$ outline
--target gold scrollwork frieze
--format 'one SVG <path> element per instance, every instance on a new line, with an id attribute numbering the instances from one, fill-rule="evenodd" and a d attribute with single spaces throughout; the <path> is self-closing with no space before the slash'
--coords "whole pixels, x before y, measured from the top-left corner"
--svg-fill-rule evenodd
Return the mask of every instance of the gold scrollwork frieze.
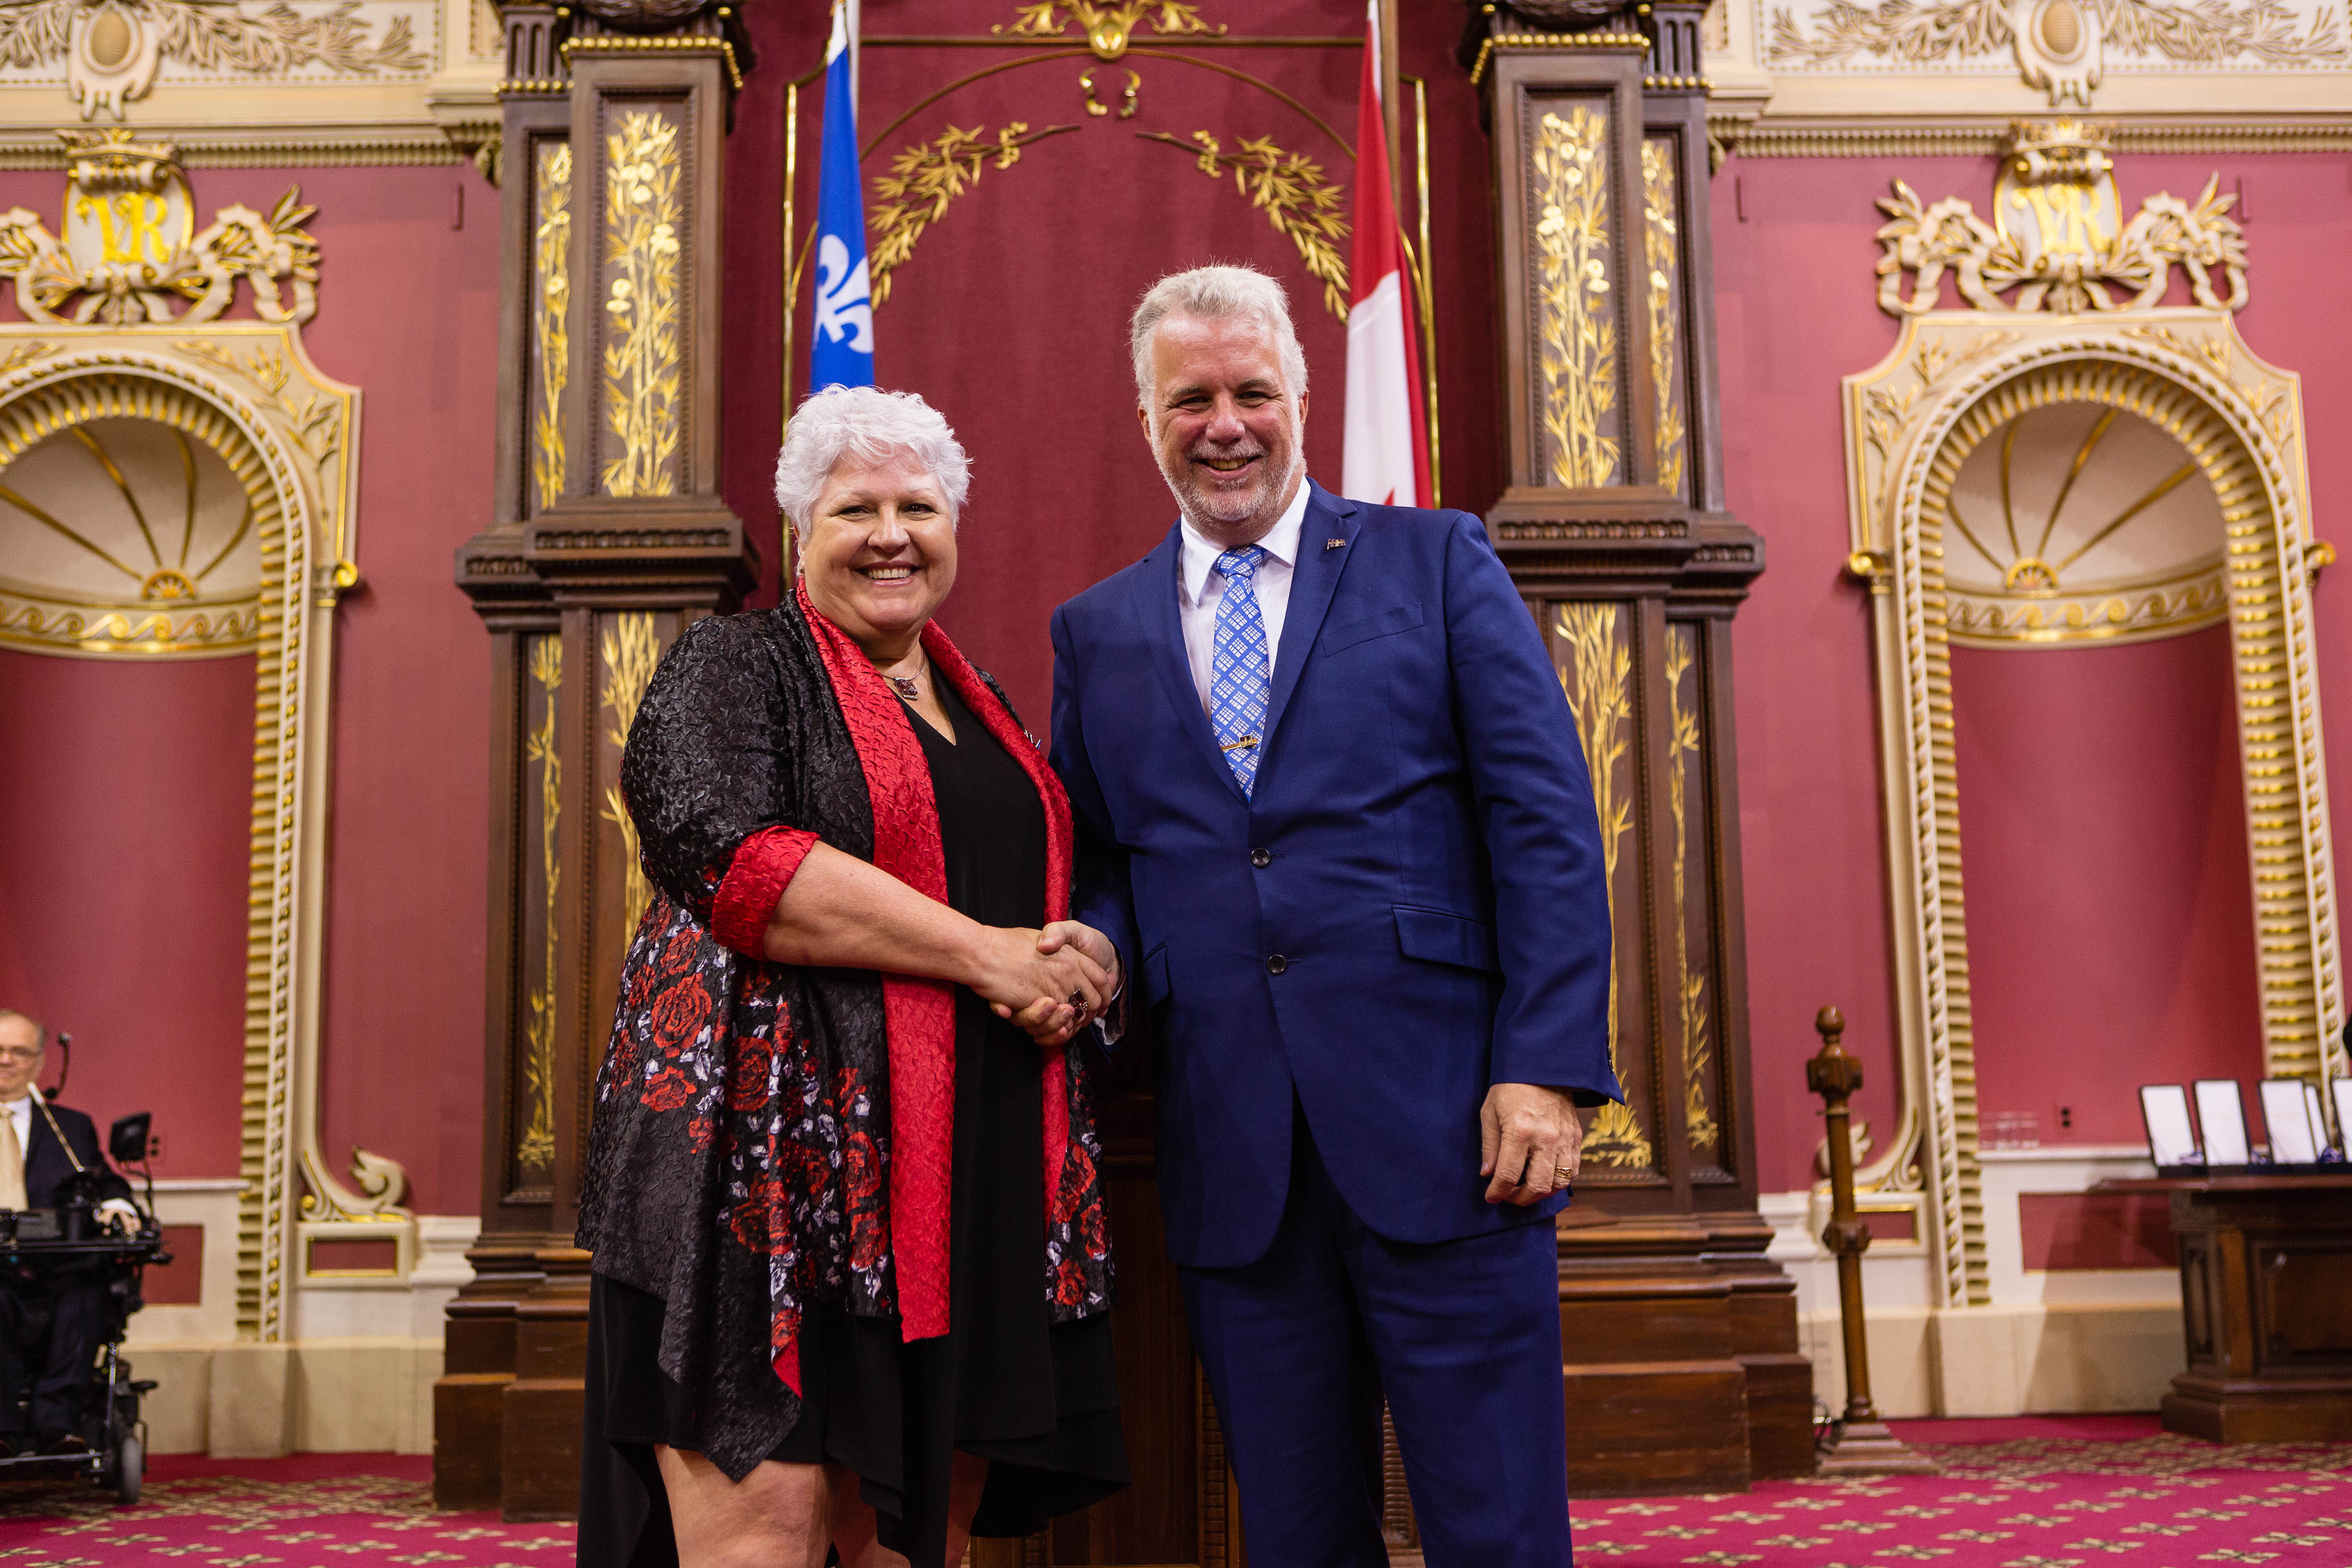
<path id="1" fill-rule="evenodd" d="M 992 26 L 992 34 L 1019 37 L 1060 37 L 1073 23 L 1085 33 L 1088 47 L 1103 61 L 1116 60 L 1126 52 L 1133 28 L 1147 20 L 1154 34 L 1164 37 L 1224 36 L 1226 25 L 1207 23 L 1198 14 L 1200 6 L 1179 0 L 1053 0 L 1049 3 L 1019 5 L 1015 22 Z"/>

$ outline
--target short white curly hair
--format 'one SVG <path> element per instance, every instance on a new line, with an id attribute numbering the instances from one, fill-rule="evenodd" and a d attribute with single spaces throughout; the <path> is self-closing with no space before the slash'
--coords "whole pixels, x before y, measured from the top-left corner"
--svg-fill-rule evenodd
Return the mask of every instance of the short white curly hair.
<path id="1" fill-rule="evenodd" d="M 1130 349 L 1139 401 L 1149 405 L 1152 387 L 1151 337 L 1158 325 L 1169 315 L 1179 313 L 1209 319 L 1244 317 L 1260 320 L 1273 332 L 1283 374 L 1293 400 L 1306 395 L 1307 389 L 1307 366 L 1288 310 L 1286 291 L 1277 280 L 1250 267 L 1234 265 L 1211 265 L 1167 276 L 1154 285 L 1137 306 L 1130 321 Z"/>
<path id="2" fill-rule="evenodd" d="M 934 478 L 947 500 L 951 522 L 960 518 L 970 489 L 970 458 L 943 417 L 915 393 L 835 385 L 809 395 L 793 415 L 776 466 L 775 493 L 779 506 L 803 542 L 812 526 L 815 506 L 835 468 L 847 456 L 870 465 L 898 455 L 910 458 Z"/>

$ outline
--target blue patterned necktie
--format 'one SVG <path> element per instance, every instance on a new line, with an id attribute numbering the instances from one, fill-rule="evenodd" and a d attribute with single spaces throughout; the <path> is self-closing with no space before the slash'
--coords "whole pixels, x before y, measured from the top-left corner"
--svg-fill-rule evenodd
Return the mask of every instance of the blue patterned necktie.
<path id="1" fill-rule="evenodd" d="M 1218 740 L 1245 798 L 1251 796 L 1262 751 L 1271 680 L 1266 629 L 1254 586 L 1255 574 L 1268 554 L 1261 546 L 1251 545 L 1220 554 L 1214 567 L 1226 583 L 1216 609 L 1210 689 L 1212 721 Z"/>

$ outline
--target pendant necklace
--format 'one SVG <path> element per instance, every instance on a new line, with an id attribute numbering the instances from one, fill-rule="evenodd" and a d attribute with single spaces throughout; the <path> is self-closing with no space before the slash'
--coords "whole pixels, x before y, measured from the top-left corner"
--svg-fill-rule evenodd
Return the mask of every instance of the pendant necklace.
<path id="1" fill-rule="evenodd" d="M 893 675 L 884 672 L 886 680 L 893 687 L 900 698 L 910 703 L 920 700 L 920 690 L 916 677 Z M 927 659 L 924 668 L 929 668 Z"/>

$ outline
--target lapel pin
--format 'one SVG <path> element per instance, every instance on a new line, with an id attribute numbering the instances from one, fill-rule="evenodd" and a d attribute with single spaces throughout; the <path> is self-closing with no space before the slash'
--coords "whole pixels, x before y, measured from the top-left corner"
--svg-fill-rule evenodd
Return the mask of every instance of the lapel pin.
<path id="1" fill-rule="evenodd" d="M 1328 538 L 1325 543 L 1324 548 L 1326 552 L 1341 548 L 1346 544 L 1346 539 L 1339 537 Z"/>

